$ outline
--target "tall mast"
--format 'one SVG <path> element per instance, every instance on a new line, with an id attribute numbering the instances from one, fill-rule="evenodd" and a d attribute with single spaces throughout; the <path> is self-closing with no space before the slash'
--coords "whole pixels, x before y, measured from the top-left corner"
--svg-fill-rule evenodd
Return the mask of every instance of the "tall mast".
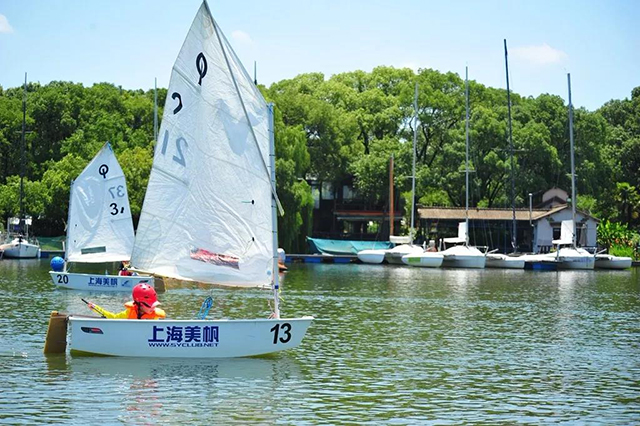
<path id="1" fill-rule="evenodd" d="M 154 142 L 157 143 L 158 135 L 158 118 L 157 97 L 157 78 L 155 78 L 154 81 Z"/>
<path id="2" fill-rule="evenodd" d="M 22 123 L 21 146 L 21 161 L 20 184 L 20 232 L 24 232 L 25 221 L 24 202 L 24 187 L 23 183 L 25 172 L 25 144 L 26 122 L 26 109 L 27 87 L 27 74 L 25 71 L 25 77 L 23 95 L 23 116 Z"/>
<path id="3" fill-rule="evenodd" d="M 390 160 L 389 173 L 389 188 L 390 222 L 390 236 L 394 235 L 394 207 L 395 209 L 394 202 L 394 157 L 392 153 Z"/>
<path id="4" fill-rule="evenodd" d="M 254 83 L 257 87 L 257 61 L 254 61 Z"/>
<path id="5" fill-rule="evenodd" d="M 517 251 L 517 237 L 516 222 L 515 199 L 515 189 L 514 164 L 513 155 L 514 151 L 512 135 L 512 129 L 511 106 L 510 98 L 509 77 L 507 43 L 505 38 L 504 40 L 505 63 L 506 73 L 507 96 L 508 106 L 508 125 L 509 135 L 510 157 L 511 192 L 511 200 L 513 217 L 512 220 L 512 250 Z"/>
<path id="6" fill-rule="evenodd" d="M 567 74 L 568 88 L 569 116 L 569 127 L 570 145 L 571 167 L 571 171 L 572 193 L 571 197 L 572 203 L 572 220 L 573 224 L 572 235 L 572 242 L 574 249 L 576 246 L 576 205 L 577 199 L 576 199 L 575 176 L 574 149 L 573 120 L 573 110 L 571 96 L 571 84 L 570 73 Z"/>
<path id="7" fill-rule="evenodd" d="M 273 279 L 272 286 L 274 301 L 274 318 L 280 319 L 279 294 L 279 276 L 278 253 L 278 234 L 277 219 L 278 209 L 276 196 L 272 194 L 271 201 L 272 218 L 273 270 Z M 274 108 L 274 104 L 269 102 L 268 107 L 269 143 L 270 149 L 269 155 L 270 163 L 270 175 L 272 187 L 276 187 L 275 145 Z"/>
<path id="8" fill-rule="evenodd" d="M 413 244 L 414 221 L 415 201 L 415 191 L 416 169 L 416 153 L 417 135 L 418 113 L 418 85 L 417 81 L 415 85 L 414 102 L 414 121 L 413 144 L 413 151 L 412 184 L 412 190 L 411 219 L 410 240 L 410 244 Z"/>
<path id="9" fill-rule="evenodd" d="M 465 227 L 466 225 L 465 245 L 469 245 L 469 220 L 468 216 L 469 202 L 469 137 L 469 96 L 468 73 L 468 67 L 465 67 L 465 88 L 466 110 L 465 136 L 466 142 L 466 149 L 465 172 L 466 173 L 465 180 L 466 197 L 465 208 Z"/>

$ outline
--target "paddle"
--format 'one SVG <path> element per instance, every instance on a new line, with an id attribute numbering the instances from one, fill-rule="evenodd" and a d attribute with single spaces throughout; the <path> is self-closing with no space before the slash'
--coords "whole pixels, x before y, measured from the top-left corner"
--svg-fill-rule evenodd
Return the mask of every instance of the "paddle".
<path id="1" fill-rule="evenodd" d="M 101 315 L 102 318 L 106 318 L 106 316 L 98 309 L 96 309 L 96 306 L 82 298 L 81 299 L 82 301 L 89 306 L 90 309 L 97 313 Z"/>

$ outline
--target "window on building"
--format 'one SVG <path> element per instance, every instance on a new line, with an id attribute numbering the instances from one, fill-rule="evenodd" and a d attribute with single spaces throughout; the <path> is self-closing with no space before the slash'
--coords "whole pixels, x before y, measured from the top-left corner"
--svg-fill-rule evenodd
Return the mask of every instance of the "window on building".
<path id="1" fill-rule="evenodd" d="M 333 185 L 331 183 L 327 182 L 323 182 L 322 185 L 322 200 L 332 200 L 335 198 Z"/>
<path id="2" fill-rule="evenodd" d="M 319 209 L 320 207 L 320 190 L 317 185 L 313 185 L 311 188 L 311 194 L 313 198 L 314 202 L 314 209 Z"/>
<path id="3" fill-rule="evenodd" d="M 355 195 L 353 189 L 348 185 L 343 185 L 343 200 L 345 201 L 349 201 L 353 200 Z"/>

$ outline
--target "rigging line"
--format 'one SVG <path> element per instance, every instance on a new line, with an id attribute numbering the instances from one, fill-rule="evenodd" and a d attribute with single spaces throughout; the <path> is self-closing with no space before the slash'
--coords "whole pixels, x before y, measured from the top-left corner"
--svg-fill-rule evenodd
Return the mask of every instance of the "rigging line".
<path id="1" fill-rule="evenodd" d="M 260 154 L 261 161 L 267 176 L 271 175 L 269 168 L 266 163 L 263 156 L 256 136 L 252 125 L 243 99 L 229 60 L 218 30 L 218 25 L 213 17 L 206 0 L 205 0 L 204 4 L 211 20 L 225 60 L 237 94 L 255 144 Z M 272 181 L 270 183 L 271 191 L 281 215 L 284 215 L 284 210 L 277 195 L 276 189 Z"/>

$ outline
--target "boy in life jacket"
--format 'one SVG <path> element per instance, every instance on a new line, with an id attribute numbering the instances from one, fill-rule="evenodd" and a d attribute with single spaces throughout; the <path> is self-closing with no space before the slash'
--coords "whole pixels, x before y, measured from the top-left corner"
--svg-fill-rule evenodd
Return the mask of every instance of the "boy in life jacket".
<path id="1" fill-rule="evenodd" d="M 167 316 L 164 311 L 156 306 L 160 304 L 157 299 L 157 295 L 154 288 L 144 283 L 140 283 L 135 286 L 132 291 L 132 295 L 133 301 L 125 303 L 125 310 L 118 313 L 112 313 L 92 303 L 87 302 L 88 307 L 106 318 L 119 319 L 163 319 Z"/>

